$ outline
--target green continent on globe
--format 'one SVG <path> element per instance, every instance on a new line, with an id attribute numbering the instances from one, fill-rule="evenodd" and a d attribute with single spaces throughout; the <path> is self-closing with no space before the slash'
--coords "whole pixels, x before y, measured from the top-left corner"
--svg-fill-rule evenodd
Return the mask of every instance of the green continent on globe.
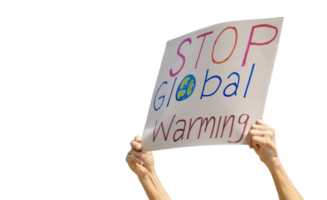
<path id="1" fill-rule="evenodd" d="M 181 89 L 183 89 L 184 85 L 187 85 L 189 80 L 191 79 L 188 77 L 186 78 L 182 81 L 182 82 L 180 86 Z"/>
<path id="2" fill-rule="evenodd" d="M 186 91 L 187 90 L 182 90 L 178 92 L 177 97 L 178 101 L 183 95 L 184 97 L 184 95 Z"/>
<path id="3" fill-rule="evenodd" d="M 194 82 L 193 84 L 194 80 L 191 80 L 190 84 L 188 85 L 187 94 L 190 95 L 192 91 L 192 89 L 194 85 Z"/>

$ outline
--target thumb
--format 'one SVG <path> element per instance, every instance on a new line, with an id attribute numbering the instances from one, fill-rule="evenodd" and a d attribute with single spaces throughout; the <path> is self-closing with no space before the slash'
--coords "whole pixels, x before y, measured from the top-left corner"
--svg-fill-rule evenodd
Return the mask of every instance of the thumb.
<path id="1" fill-rule="evenodd" d="M 141 142 L 142 138 L 141 133 L 135 133 L 134 138 L 135 141 L 137 142 Z"/>

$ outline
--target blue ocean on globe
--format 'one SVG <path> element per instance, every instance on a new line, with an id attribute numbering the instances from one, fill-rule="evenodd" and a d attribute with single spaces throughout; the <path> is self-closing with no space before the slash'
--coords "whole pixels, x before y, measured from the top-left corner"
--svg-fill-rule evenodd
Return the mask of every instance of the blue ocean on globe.
<path id="1" fill-rule="evenodd" d="M 195 77 L 191 74 L 189 74 L 182 80 L 178 88 L 177 87 L 176 96 L 176 100 L 178 101 L 182 101 L 190 97 L 192 94 L 194 90 L 196 85 L 196 81 Z"/>

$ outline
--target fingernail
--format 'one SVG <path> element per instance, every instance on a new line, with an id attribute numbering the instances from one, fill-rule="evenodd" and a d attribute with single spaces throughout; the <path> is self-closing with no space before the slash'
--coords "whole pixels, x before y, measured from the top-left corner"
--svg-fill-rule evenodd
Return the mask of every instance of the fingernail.
<path id="1" fill-rule="evenodd" d="M 137 148 L 140 149 L 141 147 L 141 145 L 137 145 Z"/>

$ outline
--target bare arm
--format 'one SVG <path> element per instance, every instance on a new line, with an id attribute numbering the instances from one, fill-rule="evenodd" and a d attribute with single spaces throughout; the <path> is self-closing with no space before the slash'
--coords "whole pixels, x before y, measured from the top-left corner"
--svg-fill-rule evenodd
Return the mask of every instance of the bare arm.
<path id="1" fill-rule="evenodd" d="M 274 184 L 277 194 L 279 200 L 303 200 L 305 199 L 301 192 L 295 185 L 285 168 L 280 159 L 278 150 L 276 142 L 276 129 L 266 123 L 262 120 L 257 120 L 256 124 L 253 124 L 246 139 L 246 143 L 249 147 L 249 149 L 253 149 L 253 151 L 258 158 L 261 163 L 265 166 L 270 174 L 272 180 Z"/>
<path id="2" fill-rule="evenodd" d="M 305 200 L 304 196 L 303 195 L 299 189 L 295 185 L 290 176 L 287 172 L 285 168 L 280 159 L 275 159 L 269 167 L 267 167 L 268 171 L 273 182 L 277 193 L 278 197 L 279 200 L 286 200 L 292 199 L 301 200 Z"/>
<path id="3" fill-rule="evenodd" d="M 142 147 L 141 143 L 142 137 L 140 134 L 135 134 L 134 138 L 129 141 L 129 146 L 130 148 L 125 155 L 125 161 L 128 168 L 133 174 L 137 179 L 142 188 L 145 195 L 148 200 L 171 200 L 172 198 L 163 184 L 160 179 L 157 171 L 155 167 L 154 153 L 152 151 L 146 152 L 141 151 Z"/>
<path id="4" fill-rule="evenodd" d="M 172 198 L 168 191 L 161 180 L 160 181 L 158 173 L 154 172 L 147 175 L 143 178 L 138 179 L 138 180 L 147 199 L 152 200 L 171 200 Z"/>

